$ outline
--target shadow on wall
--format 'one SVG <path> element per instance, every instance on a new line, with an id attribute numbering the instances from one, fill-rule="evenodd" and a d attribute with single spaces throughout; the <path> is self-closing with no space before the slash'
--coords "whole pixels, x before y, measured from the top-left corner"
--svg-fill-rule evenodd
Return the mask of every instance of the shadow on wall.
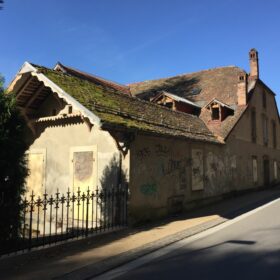
<path id="1" fill-rule="evenodd" d="M 49 122 L 44 122 L 40 123 L 40 122 L 36 124 L 36 130 L 35 127 L 33 133 L 32 130 L 29 128 L 28 127 L 26 133 L 26 137 L 28 144 L 29 148 L 35 141 L 35 140 L 39 138 L 44 132 L 47 128 L 59 127 L 63 128 L 64 127 L 81 124 L 83 123 L 82 119 L 78 116 L 77 117 L 73 117 L 70 119 L 59 119 Z"/>
<path id="2" fill-rule="evenodd" d="M 109 163 L 105 168 L 102 176 L 100 180 L 101 189 L 103 194 L 100 198 L 99 205 L 101 213 L 103 220 L 101 223 L 109 224 L 111 223 L 121 225 L 127 225 L 127 197 L 128 186 L 126 178 L 126 174 L 122 168 L 122 158 L 114 156 Z"/>
<path id="3" fill-rule="evenodd" d="M 120 186 L 123 188 L 127 186 L 127 179 L 126 173 L 122 168 L 122 160 L 115 155 L 114 155 L 107 166 L 104 168 L 102 176 L 100 180 L 101 189 L 104 190 L 111 190 Z"/>

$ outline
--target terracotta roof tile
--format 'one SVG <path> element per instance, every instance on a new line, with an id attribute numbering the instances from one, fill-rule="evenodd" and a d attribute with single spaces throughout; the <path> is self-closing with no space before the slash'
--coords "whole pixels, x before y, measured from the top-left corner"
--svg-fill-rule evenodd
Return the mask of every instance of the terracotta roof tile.
<path id="1" fill-rule="evenodd" d="M 172 77 L 135 83 L 129 85 L 132 94 L 137 97 L 143 99 L 148 100 L 159 92 L 163 91 L 167 91 L 180 97 L 189 99 L 198 104 L 205 105 L 215 98 L 216 99 L 230 107 L 235 109 L 233 116 L 228 116 L 223 122 L 210 121 L 209 114 L 206 110 L 202 110 L 200 117 L 211 131 L 216 135 L 224 139 L 226 138 L 242 114 L 245 109 L 237 104 L 237 87 L 239 74 L 245 74 L 245 71 L 235 66 L 229 66 L 200 71 L 193 73 L 180 75 Z"/>

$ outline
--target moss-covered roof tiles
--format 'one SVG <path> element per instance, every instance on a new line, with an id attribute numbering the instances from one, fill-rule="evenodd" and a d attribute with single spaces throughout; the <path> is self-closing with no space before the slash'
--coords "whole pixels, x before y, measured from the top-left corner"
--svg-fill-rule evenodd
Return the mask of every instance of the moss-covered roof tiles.
<path id="1" fill-rule="evenodd" d="M 183 137 L 204 141 L 219 142 L 213 134 L 208 129 L 201 119 L 195 116 L 171 110 L 152 103 L 140 100 L 136 98 L 130 97 L 122 93 L 119 93 L 109 87 L 98 85 L 92 82 L 75 77 L 64 73 L 39 66 L 33 65 L 44 75 L 58 86 L 74 98 L 85 107 L 99 117 L 105 126 L 109 125 L 116 127 L 122 127 L 131 130 L 135 130 L 164 135 Z"/>

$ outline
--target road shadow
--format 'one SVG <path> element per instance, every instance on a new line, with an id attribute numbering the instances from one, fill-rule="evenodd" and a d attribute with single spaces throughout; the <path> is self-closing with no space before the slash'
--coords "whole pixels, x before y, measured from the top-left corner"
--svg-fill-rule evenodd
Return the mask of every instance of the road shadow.
<path id="1" fill-rule="evenodd" d="M 84 267 L 93 263 L 97 263 L 103 260 L 101 256 L 97 256 L 86 253 L 97 248 L 103 247 L 115 241 L 120 241 L 125 238 L 136 233 L 150 230 L 156 228 L 160 228 L 175 221 L 190 219 L 214 215 L 218 215 L 227 219 L 232 219 L 240 215 L 272 201 L 280 197 L 280 187 L 268 188 L 270 189 L 256 191 L 252 193 L 248 193 L 241 195 L 236 194 L 221 201 L 186 213 L 176 214 L 156 222 L 151 222 L 144 225 L 132 228 L 129 227 L 118 231 L 101 235 L 88 237 L 88 238 L 66 243 L 21 255 L 10 257 L 11 258 L 0 259 L 0 270 L 1 276 L 5 279 L 38 279 L 39 275 L 44 274 L 46 270 L 52 277 Z M 247 240 L 243 241 L 233 240 L 227 242 L 234 245 L 252 246 L 255 240 Z M 76 255 L 81 256 L 81 258 L 70 259 Z"/>

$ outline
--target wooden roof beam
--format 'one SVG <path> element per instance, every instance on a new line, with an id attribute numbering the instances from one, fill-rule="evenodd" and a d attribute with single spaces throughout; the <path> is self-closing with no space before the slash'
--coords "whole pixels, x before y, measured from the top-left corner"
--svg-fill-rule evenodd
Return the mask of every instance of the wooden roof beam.
<path id="1" fill-rule="evenodd" d="M 33 78 L 32 74 L 28 79 L 23 85 L 17 93 L 16 96 L 17 100 L 20 95 L 21 95 L 31 82 Z"/>
<path id="2" fill-rule="evenodd" d="M 36 112 L 36 110 L 29 108 L 28 108 L 21 106 L 17 106 L 20 110 L 20 111 L 25 113 L 28 114 L 35 114 Z"/>
<path id="3" fill-rule="evenodd" d="M 39 85 L 39 87 L 31 97 L 25 105 L 24 108 L 28 108 L 33 102 L 36 98 L 42 91 L 45 87 L 46 86 L 42 83 L 40 87 Z"/>

